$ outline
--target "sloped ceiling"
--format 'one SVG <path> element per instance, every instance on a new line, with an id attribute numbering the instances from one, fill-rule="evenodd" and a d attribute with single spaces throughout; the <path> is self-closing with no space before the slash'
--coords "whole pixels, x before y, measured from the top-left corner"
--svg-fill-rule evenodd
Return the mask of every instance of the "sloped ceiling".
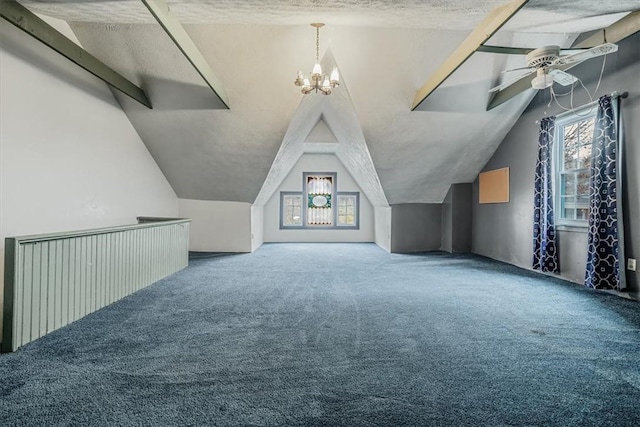
<path id="1" fill-rule="evenodd" d="M 225 87 L 232 109 L 222 109 L 214 95 L 139 1 L 23 1 L 31 10 L 69 21 L 80 42 L 90 52 L 144 88 L 155 108 L 149 110 L 117 92 L 118 100 L 180 198 L 254 202 L 271 167 L 294 114 L 304 95 L 292 84 L 297 70 L 309 71 L 315 59 L 315 32 L 309 22 L 326 22 L 320 34 L 321 56 L 330 47 L 350 90 L 351 99 L 388 203 L 441 202 L 452 183 L 472 181 L 533 97 L 531 90 L 487 113 L 488 89 L 498 83 L 505 67 L 524 65 L 523 57 L 476 53 L 414 112 L 409 111 L 415 92 L 490 10 L 506 0 L 325 1 L 321 0 L 167 1 Z M 622 12 L 640 8 L 639 0 L 598 1 L 531 0 L 490 42 L 496 44 L 534 47 L 545 44 L 569 45 L 578 33 L 605 26 L 620 18 Z M 308 126 L 310 131 L 317 122 L 317 116 Z"/>

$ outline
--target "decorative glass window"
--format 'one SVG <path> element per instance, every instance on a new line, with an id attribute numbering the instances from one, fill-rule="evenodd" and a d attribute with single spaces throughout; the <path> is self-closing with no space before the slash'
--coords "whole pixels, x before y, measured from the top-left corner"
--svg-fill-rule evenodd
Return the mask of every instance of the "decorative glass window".
<path id="1" fill-rule="evenodd" d="M 556 173 L 555 185 L 556 205 L 556 223 L 560 225 L 587 226 L 589 211 L 589 187 L 592 143 L 594 136 L 596 108 L 588 108 L 556 121 L 555 138 L 557 155 L 554 162 Z"/>
<path id="2" fill-rule="evenodd" d="M 332 200 L 335 174 L 304 174 L 307 198 L 307 210 L 306 225 L 311 226 L 332 226 L 334 223 L 334 213 Z"/>
<path id="3" fill-rule="evenodd" d="M 339 193 L 337 196 L 337 227 L 358 227 L 358 215 L 359 211 L 358 209 L 359 193 Z"/>
<path id="4" fill-rule="evenodd" d="M 298 193 L 281 192 L 281 228 L 296 227 L 303 227 L 303 199 L 302 194 Z"/>

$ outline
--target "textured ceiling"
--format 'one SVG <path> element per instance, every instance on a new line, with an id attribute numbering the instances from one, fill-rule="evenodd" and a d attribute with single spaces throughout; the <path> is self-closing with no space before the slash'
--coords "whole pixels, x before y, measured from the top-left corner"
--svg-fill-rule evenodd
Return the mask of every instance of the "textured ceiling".
<path id="1" fill-rule="evenodd" d="M 532 90 L 487 113 L 488 89 L 499 82 L 501 69 L 524 65 L 524 57 L 476 53 L 421 105 L 420 111 L 409 111 L 415 92 L 492 8 L 505 1 L 463 0 L 435 1 L 255 1 L 172 1 L 168 3 L 224 85 L 232 109 L 223 110 L 209 89 L 159 26 L 152 21 L 140 1 L 21 1 L 32 10 L 71 21 L 72 28 L 86 49 L 129 78 L 143 86 L 155 108 L 151 111 L 117 92 L 119 102 L 180 198 L 255 202 L 293 120 L 303 116 L 298 109 L 311 102 L 292 84 L 297 70 L 309 71 L 315 59 L 315 32 L 308 22 L 328 22 L 321 32 L 321 56 L 329 46 L 349 90 L 349 106 L 336 98 L 341 88 L 331 95 L 341 107 L 329 107 L 321 114 L 351 117 L 350 121 L 332 120 L 345 128 L 342 134 L 329 125 L 338 139 L 363 136 L 388 203 L 441 202 L 452 183 L 472 182 L 533 96 Z M 545 44 L 569 45 L 578 32 L 599 28 L 620 18 L 619 12 L 640 8 L 640 1 L 590 1 L 533 0 L 490 41 L 495 44 L 536 47 Z M 297 129 L 313 129 L 319 118 L 312 114 Z M 358 153 L 340 159 L 357 169 Z"/>
<path id="2" fill-rule="evenodd" d="M 494 7 L 504 4 L 506 0 L 167 0 L 170 9 L 183 24 L 221 23 L 230 24 L 294 25 L 313 22 L 324 22 L 334 26 L 360 26 L 470 30 Z M 576 19 L 628 11 L 639 8 L 638 0 L 533 0 L 506 26 L 508 30 L 523 29 L 536 30 L 538 26 L 547 26 L 551 24 L 572 25 L 559 32 L 583 31 Z M 138 0 L 22 0 L 21 2 L 36 11 L 66 21 L 117 23 L 155 23 L 143 4 Z"/>

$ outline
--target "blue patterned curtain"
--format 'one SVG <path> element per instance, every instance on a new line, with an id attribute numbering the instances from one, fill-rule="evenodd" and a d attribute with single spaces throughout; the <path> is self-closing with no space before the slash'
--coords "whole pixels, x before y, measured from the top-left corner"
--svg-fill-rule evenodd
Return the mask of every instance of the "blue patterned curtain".
<path id="1" fill-rule="evenodd" d="M 592 149 L 592 161 L 590 183 L 590 203 L 588 237 L 588 252 L 585 285 L 592 288 L 624 291 L 626 287 L 624 268 L 620 269 L 620 263 L 624 261 L 622 208 L 621 199 L 617 196 L 622 194 L 622 155 L 623 151 L 620 122 L 619 98 L 613 99 L 609 95 L 600 97 Z"/>
<path id="2" fill-rule="evenodd" d="M 551 156 L 554 136 L 555 116 L 542 119 L 540 126 L 538 156 L 536 167 L 534 202 L 534 216 L 533 239 L 534 243 L 533 254 L 533 269 L 545 272 L 560 273 L 554 221 L 552 182 L 552 169 Z"/>

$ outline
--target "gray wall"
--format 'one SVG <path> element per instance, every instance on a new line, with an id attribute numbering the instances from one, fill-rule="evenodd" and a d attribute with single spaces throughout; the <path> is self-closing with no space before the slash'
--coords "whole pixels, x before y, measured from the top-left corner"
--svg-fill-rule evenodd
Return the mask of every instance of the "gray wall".
<path id="1" fill-rule="evenodd" d="M 478 181 L 473 184 L 473 227 L 472 252 L 530 269 L 532 261 L 533 184 L 537 152 L 538 122 L 542 117 L 558 114 L 563 111 L 555 104 L 548 106 L 550 99 L 549 90 L 540 91 L 496 151 L 483 170 L 510 167 L 510 202 L 505 204 L 478 204 Z M 619 51 L 606 57 L 605 73 L 596 97 L 615 91 L 629 91 L 629 97 L 622 100 L 623 119 L 625 123 L 627 153 L 626 158 L 627 177 L 625 199 L 626 256 L 636 258 L 640 257 L 640 47 L 640 32 L 620 43 Z M 562 277 L 578 283 L 583 283 L 586 260 L 587 234 L 579 231 L 559 231 L 559 246 Z M 602 58 L 590 60 L 568 71 L 581 78 L 590 91 L 594 92 L 602 64 Z M 626 272 L 630 291 L 637 294 L 639 278 L 638 272 Z M 590 101 L 582 88 L 577 87 L 574 92 L 574 105 L 579 106 Z M 569 97 L 562 97 L 561 102 L 566 106 L 569 102 Z M 498 108 L 510 108 L 507 104 Z"/>
<path id="2" fill-rule="evenodd" d="M 470 252 L 472 245 L 472 183 L 464 183 L 462 184 L 453 184 L 450 189 L 442 205 L 442 240 L 441 249 L 452 253 L 461 252 Z"/>
<path id="3" fill-rule="evenodd" d="M 403 253 L 429 251 L 436 251 L 441 249 L 441 236 L 442 204 L 427 204 L 417 203 L 415 204 L 404 204 L 392 205 L 391 232 L 391 252 L 396 253 Z"/>
<path id="4" fill-rule="evenodd" d="M 449 252 L 453 252 L 453 208 L 454 210 L 453 201 L 453 185 L 449 190 L 445 198 L 442 203 L 441 238 L 441 250 Z"/>

